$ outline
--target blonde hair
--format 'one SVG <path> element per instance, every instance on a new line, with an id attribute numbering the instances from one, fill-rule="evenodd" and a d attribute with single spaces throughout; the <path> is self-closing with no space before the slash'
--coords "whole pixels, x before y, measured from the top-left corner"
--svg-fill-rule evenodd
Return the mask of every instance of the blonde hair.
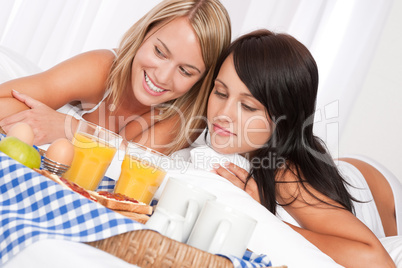
<path id="1" fill-rule="evenodd" d="M 118 106 L 124 94 L 127 84 L 130 80 L 132 62 L 146 35 L 153 27 L 160 27 L 179 17 L 186 17 L 193 28 L 199 40 L 202 54 L 206 70 L 204 77 L 199 81 L 184 95 L 159 106 L 164 112 L 154 118 L 159 121 L 175 116 L 180 110 L 180 125 L 173 128 L 174 133 L 177 138 L 174 142 L 168 145 L 167 153 L 171 153 L 180 149 L 189 144 L 194 137 L 190 132 L 194 129 L 198 131 L 206 127 L 204 120 L 195 120 L 201 116 L 205 118 L 206 112 L 206 104 L 211 85 L 216 63 L 223 50 L 229 46 L 231 39 L 231 25 L 229 16 L 224 6 L 217 0 L 165 0 L 160 3 L 151 10 L 132 26 L 123 37 L 118 49 L 118 55 L 112 66 L 108 82 L 108 85 L 111 91 L 110 97 L 114 105 Z"/>

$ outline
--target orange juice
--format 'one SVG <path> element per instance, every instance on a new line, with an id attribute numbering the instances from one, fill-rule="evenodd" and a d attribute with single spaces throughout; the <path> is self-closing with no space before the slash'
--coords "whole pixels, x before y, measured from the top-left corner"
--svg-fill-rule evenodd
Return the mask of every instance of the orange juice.
<path id="1" fill-rule="evenodd" d="M 115 147 L 112 147 L 102 142 L 97 141 L 95 137 L 91 137 L 81 133 L 76 133 L 73 140 L 74 150 L 74 157 L 70 169 L 62 176 L 88 190 L 96 190 L 112 160 L 117 150 Z"/>
<path id="2" fill-rule="evenodd" d="M 122 163 L 122 167 L 120 176 L 116 184 L 114 192 L 126 195 L 144 203 L 149 204 L 153 197 L 163 180 L 166 174 L 166 171 L 152 164 L 147 161 L 139 159 L 133 156 L 126 154 L 126 155 Z"/>

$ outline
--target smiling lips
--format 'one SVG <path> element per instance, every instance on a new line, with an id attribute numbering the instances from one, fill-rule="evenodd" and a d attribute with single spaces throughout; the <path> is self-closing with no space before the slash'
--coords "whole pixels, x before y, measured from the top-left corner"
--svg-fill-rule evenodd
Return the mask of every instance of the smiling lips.
<path id="1" fill-rule="evenodd" d="M 221 136 L 230 136 L 235 135 L 235 134 L 216 124 L 213 124 L 213 129 L 215 133 Z"/>
<path id="2" fill-rule="evenodd" d="M 167 92 L 167 90 L 157 87 L 148 76 L 144 71 L 144 76 L 143 85 L 146 91 L 150 94 L 154 96 L 159 96 L 166 92 Z"/>

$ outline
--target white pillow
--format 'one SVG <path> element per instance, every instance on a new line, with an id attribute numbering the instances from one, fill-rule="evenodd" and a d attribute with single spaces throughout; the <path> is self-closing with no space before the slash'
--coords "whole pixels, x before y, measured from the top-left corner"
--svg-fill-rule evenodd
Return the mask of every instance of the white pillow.
<path id="1" fill-rule="evenodd" d="M 395 263 L 397 267 L 401 268 L 402 266 L 402 236 L 391 236 L 393 237 L 389 237 L 381 238 L 380 240 L 384 247 L 387 251 Z"/>
<path id="2" fill-rule="evenodd" d="M 41 69 L 35 64 L 25 57 L 4 46 L 0 46 L 0 83 L 6 82 L 6 81 L 17 78 L 30 75 L 41 72 Z"/>

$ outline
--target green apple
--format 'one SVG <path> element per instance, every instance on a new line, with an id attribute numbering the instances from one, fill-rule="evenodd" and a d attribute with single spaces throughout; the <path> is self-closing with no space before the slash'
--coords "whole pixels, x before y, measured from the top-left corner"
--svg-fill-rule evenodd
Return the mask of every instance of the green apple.
<path id="1" fill-rule="evenodd" d="M 19 140 L 18 138 L 10 136 L 5 138 L 0 141 L 0 151 L 6 154 L 10 157 L 24 165 L 30 168 L 40 168 L 41 161 L 41 157 L 38 151 L 33 147 Z"/>

